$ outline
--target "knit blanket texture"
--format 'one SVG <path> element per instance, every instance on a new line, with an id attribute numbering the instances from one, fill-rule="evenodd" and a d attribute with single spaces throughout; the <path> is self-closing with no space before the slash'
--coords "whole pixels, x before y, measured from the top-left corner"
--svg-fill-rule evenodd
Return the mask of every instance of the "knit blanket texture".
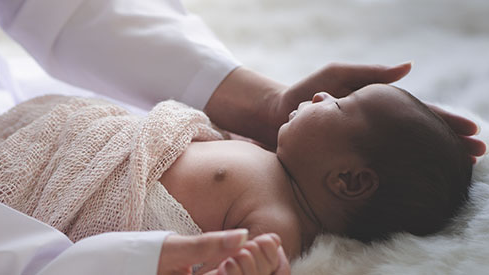
<path id="1" fill-rule="evenodd" d="M 202 231 L 194 222 L 186 210 L 172 197 L 158 180 L 185 149 L 191 141 L 201 141 L 222 139 L 222 135 L 213 128 L 207 116 L 200 111 L 174 101 L 160 102 L 144 117 L 134 115 L 122 108 L 103 100 L 49 95 L 30 100 L 20 104 L 0 116 L 0 202 L 48 224 L 63 232 L 74 242 L 86 237 L 106 232 L 121 231 L 171 230 L 183 235 L 198 234 Z"/>

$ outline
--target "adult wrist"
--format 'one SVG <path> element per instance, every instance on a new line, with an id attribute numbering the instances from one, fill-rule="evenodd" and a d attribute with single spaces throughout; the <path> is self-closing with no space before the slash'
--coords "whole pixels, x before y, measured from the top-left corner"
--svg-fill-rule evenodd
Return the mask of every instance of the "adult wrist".
<path id="1" fill-rule="evenodd" d="M 276 133 L 279 125 L 276 125 L 275 118 L 282 93 L 287 87 L 280 83 L 266 77 L 258 73 L 242 67 L 238 67 L 229 74 L 221 83 L 212 95 L 204 109 L 204 111 L 216 125 L 226 130 L 270 144 L 270 142 L 275 143 Z"/>

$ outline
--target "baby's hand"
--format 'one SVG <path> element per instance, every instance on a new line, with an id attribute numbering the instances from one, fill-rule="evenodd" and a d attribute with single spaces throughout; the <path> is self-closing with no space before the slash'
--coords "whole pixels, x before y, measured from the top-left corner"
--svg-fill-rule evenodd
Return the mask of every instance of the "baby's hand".
<path id="1" fill-rule="evenodd" d="M 268 275 L 272 274 L 281 275 L 290 275 L 290 266 L 283 250 L 279 236 L 272 233 L 257 236 L 253 240 L 247 241 L 243 247 L 236 256 L 230 257 L 223 261 L 216 270 L 215 270 L 206 274 L 229 275 Z"/>

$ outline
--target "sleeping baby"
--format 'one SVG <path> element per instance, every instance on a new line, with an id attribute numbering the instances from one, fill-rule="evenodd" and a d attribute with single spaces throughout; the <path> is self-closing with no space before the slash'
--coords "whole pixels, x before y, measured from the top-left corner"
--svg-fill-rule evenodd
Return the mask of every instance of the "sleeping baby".
<path id="1" fill-rule="evenodd" d="M 466 200 L 471 177 L 472 162 L 457 136 L 443 120 L 408 92 L 389 85 L 378 84 L 365 87 L 343 98 L 335 98 L 324 92 L 316 93 L 311 101 L 300 104 L 279 131 L 276 154 L 251 143 L 235 140 L 223 140 L 201 112 L 174 103 L 160 103 L 143 119 L 132 115 L 118 106 L 89 100 L 60 97 L 40 98 L 16 107 L 0 118 L 0 201 L 49 224 L 68 235 L 73 241 L 106 231 L 139 230 L 175 230 L 183 235 L 237 228 L 248 228 L 251 238 L 267 232 L 275 232 L 280 236 L 285 254 L 292 260 L 308 249 L 318 234 L 331 233 L 367 242 L 385 239 L 395 232 L 407 232 L 421 236 L 437 232 L 454 216 Z"/>
<path id="2" fill-rule="evenodd" d="M 310 247 L 316 235 L 323 233 L 332 233 L 349 237 L 365 242 L 387 238 L 391 233 L 405 231 L 421 236 L 437 232 L 452 218 L 466 199 L 473 165 L 459 139 L 442 119 L 409 93 L 392 86 L 378 84 L 368 86 L 338 100 L 325 92 L 315 94 L 311 102 L 303 102 L 290 116 L 290 120 L 279 129 L 277 153 L 267 151 L 251 143 L 232 140 L 191 143 L 185 151 L 160 179 L 169 192 L 183 205 L 204 232 L 234 228 L 248 228 L 252 236 L 267 232 L 276 232 L 281 238 L 286 254 L 293 259 Z"/>

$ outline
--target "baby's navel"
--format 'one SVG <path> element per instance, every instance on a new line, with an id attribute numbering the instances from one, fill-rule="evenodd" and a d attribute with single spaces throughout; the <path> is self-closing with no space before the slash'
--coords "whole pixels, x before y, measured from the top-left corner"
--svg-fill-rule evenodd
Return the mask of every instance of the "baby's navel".
<path id="1" fill-rule="evenodd" d="M 226 175 L 226 169 L 222 168 L 218 168 L 214 175 L 214 180 L 217 182 L 223 181 L 225 179 Z"/>

